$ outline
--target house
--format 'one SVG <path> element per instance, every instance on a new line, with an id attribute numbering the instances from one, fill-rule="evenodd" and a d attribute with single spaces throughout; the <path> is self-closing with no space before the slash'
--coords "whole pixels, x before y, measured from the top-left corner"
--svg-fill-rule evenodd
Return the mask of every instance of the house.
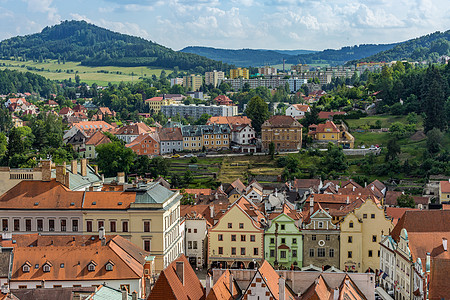
<path id="1" fill-rule="evenodd" d="M 256 132 L 251 125 L 247 124 L 241 124 L 239 125 L 233 125 L 231 132 L 231 138 L 232 146 L 238 146 L 241 152 L 248 153 L 256 152 Z"/>
<path id="2" fill-rule="evenodd" d="M 269 214 L 268 219 L 269 226 L 265 233 L 264 241 L 265 249 L 265 259 L 271 264 L 275 266 L 282 266 L 287 269 L 300 268 L 303 266 L 303 243 L 300 231 L 302 219 L 301 214 L 297 212 L 288 205 L 284 204 L 281 211 L 275 211 Z"/>
<path id="3" fill-rule="evenodd" d="M 114 117 L 116 116 L 116 112 L 112 111 L 107 107 L 99 107 L 96 113 L 93 115 L 91 120 L 94 121 L 101 121 L 105 120 L 106 117 Z"/>
<path id="4" fill-rule="evenodd" d="M 19 106 L 27 102 L 25 98 L 9 98 L 5 103 L 5 107 L 9 108 L 12 104 L 15 104 Z"/>
<path id="5" fill-rule="evenodd" d="M 208 119 L 206 125 L 219 124 L 227 124 L 231 127 L 244 124 L 251 125 L 251 120 L 246 116 L 213 116 Z"/>
<path id="6" fill-rule="evenodd" d="M 345 148 L 354 148 L 354 137 L 340 125 L 341 129 L 332 121 L 327 120 L 324 124 L 313 124 L 309 126 L 309 130 L 308 135 L 312 137 L 315 142 L 322 143 L 326 143 L 331 142 L 336 144 L 341 145 Z"/>
<path id="7" fill-rule="evenodd" d="M 13 125 L 15 128 L 22 127 L 23 127 L 23 120 L 13 114 L 12 115 L 12 119 Z"/>
<path id="8" fill-rule="evenodd" d="M 161 272 L 147 299 L 150 300 L 167 300 L 192 299 L 205 300 L 205 291 L 197 276 L 184 255 L 183 254 L 168 265 Z"/>
<path id="9" fill-rule="evenodd" d="M 290 116 L 298 120 L 304 118 L 306 113 L 311 111 L 309 105 L 295 104 L 293 104 L 286 109 L 286 116 Z"/>
<path id="10" fill-rule="evenodd" d="M 212 282 L 212 278 L 208 273 L 206 280 L 206 300 L 228 300 L 239 299 L 242 293 L 242 292 L 238 284 L 230 270 L 224 270 L 220 277 L 216 280 L 214 284 Z"/>
<path id="11" fill-rule="evenodd" d="M 450 200 L 450 179 L 447 181 L 440 181 L 439 184 L 439 199 L 440 203 L 447 202 L 449 202 Z"/>
<path id="12" fill-rule="evenodd" d="M 127 148 L 131 148 L 137 155 L 145 155 L 151 157 L 160 155 L 160 142 L 159 135 L 155 133 L 145 133 L 140 135 L 136 138 L 130 143 L 125 145 Z"/>
<path id="13" fill-rule="evenodd" d="M 350 272 L 370 272 L 374 273 L 379 267 L 380 257 L 379 244 L 383 235 L 388 233 L 394 228 L 391 220 L 387 219 L 384 211 L 382 207 L 377 205 L 373 199 L 368 198 L 362 205 L 346 215 L 340 223 L 340 265 L 341 269 Z"/>
<path id="14" fill-rule="evenodd" d="M 8 282 L 9 289 L 38 289 L 70 287 L 77 285 L 83 287 L 106 285 L 119 290 L 136 291 L 139 297 L 145 297 L 145 280 L 146 258 L 149 254 L 129 241 L 117 235 L 107 236 L 102 231 L 97 235 L 52 235 L 24 234 L 14 235 L 10 238 L 2 239 L 0 243 L 2 247 L 13 247 L 13 256 L 11 277 Z"/>
<path id="15" fill-rule="evenodd" d="M 346 112 L 340 111 L 330 112 L 324 111 L 322 111 L 318 113 L 318 117 L 319 119 L 323 119 L 332 120 L 334 116 L 339 115 L 346 115 Z"/>
<path id="16" fill-rule="evenodd" d="M 80 122 L 84 122 L 88 121 L 88 118 L 86 114 L 82 112 L 75 112 L 70 116 L 66 117 L 67 122 L 68 124 L 72 124 Z"/>
<path id="17" fill-rule="evenodd" d="M 332 267 L 339 268 L 340 264 L 340 236 L 339 227 L 333 224 L 331 215 L 324 209 L 319 204 L 317 209 L 306 219 L 304 221 L 302 230 L 303 238 L 303 265 L 312 265 L 326 270 Z M 311 201 L 309 205 L 311 208 Z"/>
<path id="18" fill-rule="evenodd" d="M 79 112 L 85 114 L 88 112 L 87 108 L 80 104 L 78 104 L 74 106 L 73 109 L 74 112 Z"/>
<path id="19" fill-rule="evenodd" d="M 58 106 L 58 103 L 55 101 L 53 100 L 49 100 L 45 102 L 44 105 L 49 107 L 54 108 Z"/>
<path id="20" fill-rule="evenodd" d="M 215 150 L 228 149 L 230 146 L 231 133 L 231 129 L 228 125 L 224 124 L 214 124 L 212 125 L 187 125 L 182 127 L 181 129 L 183 137 L 183 149 L 190 151 L 199 151 L 205 149 L 211 150 Z"/>
<path id="21" fill-rule="evenodd" d="M 243 295 L 242 299 L 246 300 L 269 299 L 273 299 L 278 300 L 287 299 L 292 300 L 296 299 L 296 294 L 292 290 L 286 283 L 286 279 L 278 274 L 268 262 L 264 260 L 263 262 L 254 275 L 249 284 L 247 288 L 243 291 Z"/>
<path id="22" fill-rule="evenodd" d="M 364 300 L 368 299 L 364 293 L 360 290 L 355 282 L 351 278 L 347 273 L 337 288 L 333 288 L 328 284 L 323 275 L 321 274 L 302 294 L 300 298 L 301 300 L 318 299 L 324 299 L 345 300 L 347 299 Z"/>
<path id="23" fill-rule="evenodd" d="M 121 140 L 122 140 L 127 144 L 131 143 L 134 139 L 136 139 L 139 135 L 151 132 L 153 132 L 156 130 L 153 130 L 143 122 L 138 122 L 140 123 L 132 123 L 128 125 L 123 126 L 117 129 L 115 136 Z"/>
<path id="24" fill-rule="evenodd" d="M 160 148 L 161 152 L 161 154 L 171 154 L 177 152 L 181 152 L 183 149 L 183 139 L 182 132 L 180 128 L 163 128 L 158 132 L 161 146 Z"/>
<path id="25" fill-rule="evenodd" d="M 59 116 L 67 118 L 68 117 L 73 115 L 74 111 L 69 107 L 65 107 L 61 108 L 61 109 L 58 114 Z"/>
<path id="26" fill-rule="evenodd" d="M 215 101 L 217 106 L 218 105 L 232 106 L 233 104 L 232 100 L 225 95 L 220 95 L 215 98 L 214 99 L 214 103 Z"/>
<path id="27" fill-rule="evenodd" d="M 302 125 L 296 120 L 292 116 L 287 116 L 275 115 L 270 118 L 263 123 L 262 128 L 262 145 L 264 151 L 268 151 L 270 143 L 274 143 L 275 147 L 275 150 L 280 152 L 285 151 L 297 151 L 301 148 L 302 138 Z"/>
<path id="28" fill-rule="evenodd" d="M 150 113 L 154 115 L 158 114 L 161 109 L 162 106 L 164 105 L 168 105 L 170 104 L 170 100 L 165 98 L 161 96 L 159 97 L 154 97 L 147 99 L 144 101 L 149 107 Z"/>
<path id="29" fill-rule="evenodd" d="M 97 157 L 96 147 L 100 145 L 105 144 L 111 143 L 111 140 L 106 135 L 99 131 L 97 131 L 89 138 L 85 141 L 85 150 L 83 154 L 81 155 L 85 158 L 92 159 L 98 158 Z"/>
<path id="30" fill-rule="evenodd" d="M 113 134 L 115 133 L 116 129 L 116 127 L 107 123 L 103 121 L 87 121 L 85 122 L 80 122 L 76 123 L 66 132 L 65 133 L 63 137 L 64 142 L 67 142 L 68 139 L 73 136 L 79 131 L 83 132 L 85 136 L 89 137 L 97 131 L 105 132 L 109 132 Z"/>
<path id="31" fill-rule="evenodd" d="M 67 144 L 71 145 L 76 152 L 84 152 L 85 150 L 86 145 L 85 144 L 86 140 L 88 140 L 89 136 L 84 132 L 86 131 L 78 130 L 73 136 L 69 137 L 65 144 Z"/>
<path id="32" fill-rule="evenodd" d="M 264 225 L 266 220 L 263 214 L 256 205 L 243 196 L 236 200 L 231 206 L 221 217 L 218 221 L 208 232 L 208 263 L 213 267 L 218 267 L 253 268 L 262 263 L 264 252 L 264 242 L 263 238 L 264 230 Z"/>

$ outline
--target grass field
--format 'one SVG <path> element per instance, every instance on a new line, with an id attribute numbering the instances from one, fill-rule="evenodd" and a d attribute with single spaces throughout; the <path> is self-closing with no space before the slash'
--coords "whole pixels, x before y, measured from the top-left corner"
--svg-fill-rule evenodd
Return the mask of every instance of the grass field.
<path id="1" fill-rule="evenodd" d="M 400 122 L 406 124 L 406 116 L 402 116 L 382 115 L 378 115 L 374 116 L 370 116 L 358 119 L 349 119 L 345 121 L 348 123 L 350 129 L 356 129 L 360 128 L 365 125 L 375 125 L 376 120 L 380 120 L 382 125 L 381 124 L 382 128 L 388 128 L 392 123 L 396 122 Z M 421 121 L 420 124 L 417 125 L 421 125 Z M 420 116 L 419 119 L 421 119 Z"/>
<path id="2" fill-rule="evenodd" d="M 160 76 L 162 69 L 158 68 L 142 67 L 121 67 L 109 66 L 95 67 L 83 66 L 78 62 L 69 62 L 58 64 L 57 60 L 50 60 L 42 63 L 30 61 L 22 62 L 23 61 L 4 60 L 0 60 L 0 69 L 9 69 L 23 71 L 27 71 L 44 76 L 49 79 L 56 80 L 75 79 L 75 75 L 79 75 L 82 82 L 86 82 L 88 84 L 96 83 L 99 85 L 107 85 L 110 81 L 111 83 L 130 82 L 134 82 L 138 81 L 140 77 L 150 77 L 153 75 Z M 170 74 L 173 71 L 165 69 L 166 75 Z"/>

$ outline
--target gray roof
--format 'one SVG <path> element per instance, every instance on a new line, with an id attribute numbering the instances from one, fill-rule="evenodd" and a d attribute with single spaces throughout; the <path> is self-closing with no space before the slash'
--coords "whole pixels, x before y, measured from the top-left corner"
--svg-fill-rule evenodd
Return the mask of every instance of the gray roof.
<path id="1" fill-rule="evenodd" d="M 13 256 L 12 252 L 12 248 L 3 248 L 1 253 L 0 251 L 0 278 L 9 278 L 11 277 L 12 265 L 13 260 L 12 257 Z"/>
<path id="2" fill-rule="evenodd" d="M 100 289 L 86 299 L 87 300 L 116 300 L 122 300 L 122 291 L 112 288 L 108 286 L 102 286 Z M 132 299 L 132 295 L 128 294 L 126 299 Z"/>
<path id="3" fill-rule="evenodd" d="M 210 125 L 190 125 L 182 126 L 181 128 L 183 137 L 194 136 L 200 136 L 203 134 L 229 134 L 231 133 L 231 129 L 228 124 L 214 124 Z"/>
<path id="4" fill-rule="evenodd" d="M 83 177 L 82 175 L 81 177 L 81 163 L 77 163 L 77 174 L 73 174 L 71 171 L 71 164 L 66 164 L 66 170 L 68 171 L 69 175 L 69 189 L 75 191 L 81 189 L 79 188 L 90 186 L 95 183 L 99 183 L 103 182 L 101 176 L 96 174 L 94 169 L 89 165 L 87 165 L 87 176 Z M 56 170 L 52 168 L 52 178 L 56 178 Z"/>
<path id="5" fill-rule="evenodd" d="M 164 187 L 157 182 L 154 182 L 143 188 L 142 187 L 136 191 L 136 198 L 135 203 L 157 204 L 161 204 L 165 202 L 176 193 Z"/>

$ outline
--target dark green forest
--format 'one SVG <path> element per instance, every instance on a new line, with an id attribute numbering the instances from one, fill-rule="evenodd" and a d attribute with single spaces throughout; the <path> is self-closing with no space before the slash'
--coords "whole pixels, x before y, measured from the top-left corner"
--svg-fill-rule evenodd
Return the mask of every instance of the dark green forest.
<path id="1" fill-rule="evenodd" d="M 36 93 L 41 96 L 48 96 L 52 93 L 56 93 L 58 89 L 57 83 L 42 76 L 28 72 L 22 72 L 6 69 L 4 70 L 0 70 L 0 94 L 19 93 L 26 93 L 24 92 Z"/>
<path id="2" fill-rule="evenodd" d="M 206 70 L 216 69 L 222 71 L 231 67 L 227 65 L 195 54 L 177 52 L 153 42 L 140 38 L 111 31 L 88 23 L 84 21 L 64 21 L 57 25 L 46 27 L 40 33 L 24 36 L 19 36 L 5 40 L 0 43 L 0 57 L 7 59 L 37 60 L 54 59 L 80 62 L 84 65 L 93 66 L 150 66 L 172 68 L 176 66 L 184 71 L 200 67 Z"/>

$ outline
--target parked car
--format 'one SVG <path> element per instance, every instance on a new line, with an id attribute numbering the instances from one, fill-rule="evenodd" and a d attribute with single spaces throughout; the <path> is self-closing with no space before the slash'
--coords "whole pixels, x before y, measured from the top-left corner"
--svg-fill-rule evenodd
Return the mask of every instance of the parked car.
<path id="1" fill-rule="evenodd" d="M 184 155 L 184 158 L 189 158 L 194 157 L 194 155 L 190 153 L 191 154 L 188 154 Z"/>
<path id="2" fill-rule="evenodd" d="M 175 154 L 170 157 L 174 158 L 180 158 L 180 155 L 179 154 Z"/>
<path id="3" fill-rule="evenodd" d="M 206 153 L 200 153 L 196 155 L 198 156 L 196 157 L 206 157 Z"/>

